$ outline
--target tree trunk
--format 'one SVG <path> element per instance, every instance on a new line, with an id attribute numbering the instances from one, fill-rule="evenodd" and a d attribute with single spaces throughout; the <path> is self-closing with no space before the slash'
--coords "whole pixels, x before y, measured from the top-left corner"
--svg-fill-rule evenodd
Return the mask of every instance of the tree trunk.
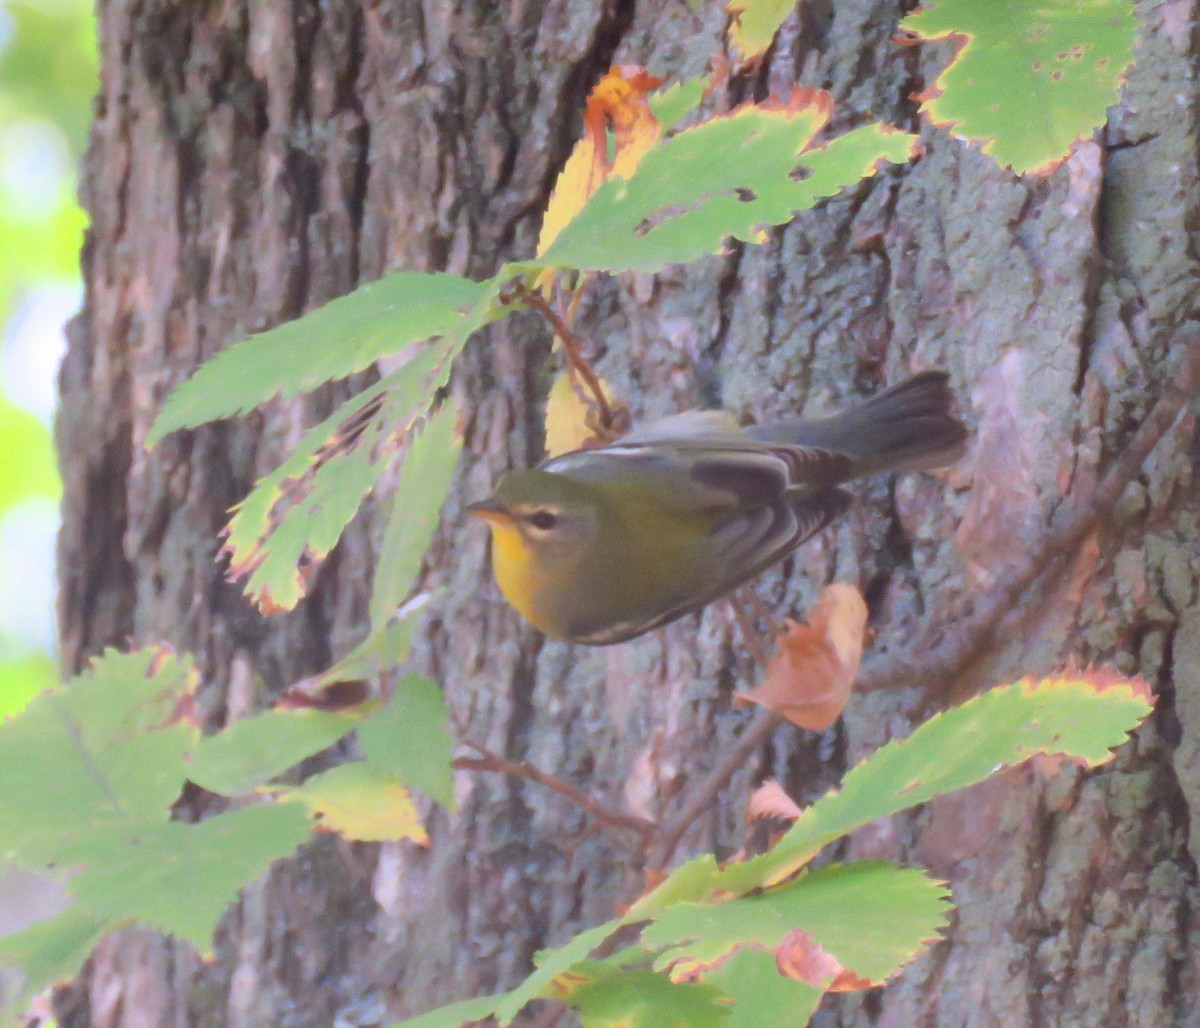
<path id="1" fill-rule="evenodd" d="M 362 636 L 375 539 L 371 505 L 322 571 L 315 594 L 292 615 L 262 619 L 213 562 L 226 512 L 346 387 L 172 438 L 148 454 L 141 443 L 166 392 L 220 348 L 401 266 L 487 276 L 506 258 L 529 255 L 553 179 L 577 135 L 585 92 L 609 63 L 639 63 L 668 76 L 698 74 L 722 41 L 724 2 L 669 0 L 417 3 L 413 0 L 110 0 L 100 5 L 103 74 L 83 192 L 93 220 L 84 259 L 88 293 L 63 370 L 59 438 L 66 491 L 60 552 L 63 656 L 72 671 L 101 648 L 165 641 L 197 654 L 208 682 L 202 700 L 215 725 L 265 706 L 286 685 L 327 665 Z M 876 654 L 900 652 L 937 625 L 950 632 L 988 582 L 1035 544 L 1053 508 L 1088 488 L 1147 412 L 1172 360 L 1176 327 L 1195 315 L 1197 187 L 1195 3 L 1141 3 L 1143 37 L 1123 102 L 1101 142 L 1086 144 L 1048 181 L 1017 182 L 975 149 L 926 128 L 924 157 L 799 217 L 767 243 L 664 272 L 597 283 L 578 321 L 606 376 L 639 417 L 717 403 L 758 419 L 864 395 L 920 366 L 947 367 L 975 435 L 969 456 L 945 477 L 911 475 L 867 485 L 851 515 L 760 580 L 758 591 L 778 613 L 801 612 L 830 578 L 859 583 L 872 603 Z M 1189 414 L 1056 584 L 1035 589 L 959 684 L 960 692 L 1090 661 L 1145 675 L 1160 693 L 1157 715 L 1102 773 L 1037 764 L 858 833 L 847 852 L 920 863 L 951 881 L 959 908 L 950 938 L 884 991 L 827 1002 L 821 1024 L 947 1025 L 1193 1024 L 1200 944 L 1191 918 L 1197 847 L 1189 819 L 1200 798 L 1200 446 Z M 534 951 L 608 917 L 642 887 L 635 842 L 532 783 L 461 772 L 459 814 L 429 811 L 431 845 L 352 846 L 321 838 L 250 887 L 218 931 L 216 961 L 201 964 L 187 947 L 140 928 L 115 932 L 56 1003 L 62 1025 L 376 1025 L 521 979 Z M 575 782 L 611 804 L 657 818 L 728 749 L 748 720 L 729 700 L 755 673 L 725 604 L 626 645 L 600 650 L 546 643 L 497 598 L 482 531 L 458 516 L 505 469 L 540 457 L 540 408 L 554 364 L 543 327 L 524 316 L 489 329 L 460 360 L 453 391 L 468 424 L 466 452 L 428 563 L 428 584 L 443 587 L 421 634 L 418 659 L 444 683 L 458 735 Z M 912 93 L 930 80 L 947 51 L 900 49 L 891 41 L 902 6 L 877 0 L 803 3 L 748 92 L 802 80 L 833 92 L 840 129 L 870 114 L 913 125 Z M 768 774 L 809 800 L 885 739 L 906 733 L 928 709 L 921 681 L 853 700 L 841 725 L 819 737 L 781 728 L 686 836 L 678 854 L 738 847 L 746 792 Z"/>

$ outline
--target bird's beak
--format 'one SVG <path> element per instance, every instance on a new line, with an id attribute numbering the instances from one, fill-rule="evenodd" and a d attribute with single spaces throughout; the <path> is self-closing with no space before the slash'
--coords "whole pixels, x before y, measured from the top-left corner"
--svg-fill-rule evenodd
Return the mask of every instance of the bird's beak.
<path id="1" fill-rule="evenodd" d="M 478 517 L 492 524 L 500 524 L 510 522 L 513 517 L 505 505 L 494 497 L 481 501 L 470 504 L 463 508 L 465 512 L 473 516 Z"/>

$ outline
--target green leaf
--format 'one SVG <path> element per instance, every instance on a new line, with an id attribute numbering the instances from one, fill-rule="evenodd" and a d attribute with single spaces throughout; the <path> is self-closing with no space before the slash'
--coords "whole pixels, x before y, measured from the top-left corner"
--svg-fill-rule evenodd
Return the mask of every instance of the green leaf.
<path id="1" fill-rule="evenodd" d="M 377 360 L 450 330 L 463 316 L 463 311 L 484 297 L 487 285 L 449 274 L 400 271 L 368 284 L 291 322 L 241 341 L 204 364 L 167 399 L 146 441 L 150 447 L 173 431 L 249 411 L 275 396 L 289 397 L 370 367 Z"/>
<path id="2" fill-rule="evenodd" d="M 520 1012 L 522 1008 L 534 999 L 554 995 L 553 984 L 556 977 L 587 957 L 589 953 L 607 939 L 618 926 L 618 922 L 610 921 L 581 933 L 562 946 L 551 950 L 542 950 L 534 956 L 535 970 L 518 988 L 497 998 L 494 1013 L 501 1026 L 508 1025 Z"/>
<path id="3" fill-rule="evenodd" d="M 822 948 L 859 976 L 878 984 L 893 975 L 944 928 L 949 905 L 945 885 L 916 870 L 867 861 L 846 865 L 835 865 L 806 874 L 796 882 L 755 895 L 722 903 L 674 905 L 661 913 L 641 934 L 645 947 L 663 950 L 654 962 L 657 970 L 669 970 L 673 977 L 686 978 L 716 966 L 738 948 L 749 945 L 774 951 L 795 929 L 807 932 Z"/>
<path id="4" fill-rule="evenodd" d="M 274 709 L 233 723 L 215 735 L 203 739 L 193 756 L 188 772 L 189 779 L 212 792 L 228 796 L 244 795 L 304 760 L 332 746 L 361 723 L 362 713 L 338 712 L 333 713 L 309 709 L 280 710 Z"/>
<path id="5" fill-rule="evenodd" d="M 632 908 L 624 921 L 657 915 L 664 907 L 661 897 L 741 894 L 785 879 L 807 864 L 824 846 L 875 820 L 928 801 L 932 797 L 969 786 L 1040 753 L 1061 754 L 1093 766 L 1106 761 L 1151 708 L 1149 689 L 1139 680 L 1123 680 L 1095 671 L 1038 680 L 1025 680 L 987 692 L 922 724 L 906 739 L 888 743 L 847 773 L 841 789 L 826 794 L 808 808 L 770 853 L 719 870 L 710 856 L 686 863 Z"/>
<path id="6" fill-rule="evenodd" d="M 923 97 L 921 109 L 937 125 L 952 128 L 957 135 L 983 142 L 983 151 L 1016 172 L 1049 173 L 1061 162 L 1077 141 L 1090 136 L 1105 120 L 1107 108 L 1119 99 L 1120 84 L 1131 61 L 1137 26 L 1129 0 L 1007 0 L 1003 4 L 970 0 L 937 0 L 905 18 L 899 27 L 925 42 L 953 38 L 962 44 L 959 52 Z"/>
<path id="7" fill-rule="evenodd" d="M 395 1024 L 392 1028 L 461 1028 L 465 1024 L 486 1019 L 490 1016 L 500 996 L 483 996 L 450 1004 Z"/>
<path id="8" fill-rule="evenodd" d="M 282 799 L 301 803 L 320 819 L 320 827 L 356 841 L 380 841 L 408 839 L 424 844 L 429 840 L 408 791 L 394 775 L 371 764 L 356 761 L 340 765 L 312 777 L 299 787 L 282 787 L 276 791 Z"/>
<path id="9" fill-rule="evenodd" d="M 93 948 L 113 927 L 111 922 L 92 917 L 75 905 L 54 916 L 20 931 L 0 937 L 0 968 L 17 968 L 23 980 L 14 994 L 0 993 L 0 1015 L 21 1013 L 33 995 L 57 983 L 67 981 L 76 975 Z"/>
<path id="10" fill-rule="evenodd" d="M 1028 679 L 989 691 L 920 725 L 907 739 L 889 742 L 846 774 L 841 790 L 828 793 L 807 809 L 771 852 L 750 861 L 730 866 L 716 875 L 716 887 L 738 893 L 783 879 L 810 861 L 825 845 L 877 819 L 928 801 L 932 797 L 971 786 L 1005 767 L 1016 765 L 1039 753 L 1062 754 L 1094 766 L 1111 759 L 1111 753 L 1152 709 L 1145 683 L 1111 679 L 1101 673 L 1089 672 L 1034 681 Z"/>
<path id="11" fill-rule="evenodd" d="M 0 845 L 24 864 L 63 863 L 86 846 L 94 830 L 149 818 L 164 818 L 185 782 L 187 753 L 199 743 L 199 729 L 183 720 L 198 680 L 190 661 L 179 659 L 165 649 L 151 648 L 129 654 L 105 653 L 89 670 L 66 684 L 40 693 L 22 713 L 0 724 Z"/>
<path id="12" fill-rule="evenodd" d="M 386 706 L 371 716 L 359 729 L 358 740 L 367 762 L 390 773 L 407 785 L 420 790 L 450 809 L 454 808 L 453 774 L 451 765 L 453 742 L 448 728 L 449 718 L 442 690 L 436 682 L 414 675 L 407 675 L 396 684 L 393 695 Z"/>
<path id="13" fill-rule="evenodd" d="M 842 189 L 873 176 L 884 163 L 901 164 L 908 162 L 917 152 L 917 137 L 882 123 L 871 123 L 854 129 L 822 146 L 806 150 L 797 161 L 798 166 L 808 172 L 796 185 L 795 197 L 807 208 L 815 205 L 821 198 L 834 195 Z"/>
<path id="14" fill-rule="evenodd" d="M 700 902 L 710 895 L 719 866 L 712 853 L 699 855 L 681 865 L 654 889 L 637 899 L 620 923 L 628 925 L 656 916 L 664 910 L 676 903 L 693 901 Z"/>
<path id="15" fill-rule="evenodd" d="M 74 856 L 86 866 L 69 880 L 68 887 L 83 909 L 100 919 L 136 919 L 191 942 L 203 954 L 210 950 L 212 932 L 223 913 L 243 886 L 256 878 L 276 860 L 288 855 L 309 838 L 309 821 L 302 809 L 288 804 L 261 803 L 222 813 L 195 824 L 168 821 L 116 826 L 90 833 Z"/>
<path id="16" fill-rule="evenodd" d="M 52 923 L 36 926 L 9 947 L 22 947 L 25 973 L 35 980 L 55 961 L 75 961 L 93 937 L 113 923 L 137 918 L 206 948 L 216 920 L 243 884 L 308 838 L 308 820 L 302 810 L 259 805 L 222 814 L 195 825 L 167 820 L 184 783 L 189 753 L 199 744 L 199 731 L 189 720 L 198 679 L 190 663 L 159 647 L 128 654 L 105 653 L 84 675 L 39 695 L 23 712 L 0 725 L 0 838 L 21 865 L 69 870 L 68 890 L 80 906 Z"/>
<path id="17" fill-rule="evenodd" d="M 328 555 L 369 491 L 388 465 L 371 457 L 385 430 L 377 410 L 371 414 L 371 405 L 379 401 L 386 388 L 383 382 L 341 405 L 334 414 L 304 434 L 293 454 L 271 473 L 259 480 L 234 512 L 227 529 L 224 551 L 229 557 L 229 578 L 246 577 L 245 592 L 267 614 L 292 609 L 304 596 L 311 571 Z M 353 442 L 346 440 L 359 426 L 360 421 L 366 423 Z"/>
<path id="18" fill-rule="evenodd" d="M 398 606 L 409 594 L 420 570 L 421 564 L 437 526 L 440 512 L 454 473 L 461 444 L 456 428 L 457 416 L 453 403 L 445 402 L 410 442 L 401 469 L 387 528 L 376 567 L 370 606 L 370 619 L 373 633 L 382 630 L 392 618 Z"/>
<path id="19" fill-rule="evenodd" d="M 327 557 L 370 490 L 388 466 L 397 447 L 448 372 L 450 353 L 445 343 L 429 347 L 380 382 L 342 404 L 330 417 L 305 433 L 291 457 L 260 481 L 237 507 L 227 529 L 225 549 L 229 556 L 231 578 L 246 576 L 245 593 L 266 613 L 290 610 L 302 599 L 313 571 Z"/>
<path id="20" fill-rule="evenodd" d="M 657 271 L 667 264 L 688 262 L 707 252 L 719 252 L 728 238 L 749 241 L 764 227 L 786 223 L 799 211 L 813 205 L 823 194 L 822 185 L 834 191 L 845 181 L 846 167 L 838 150 L 823 159 L 822 176 L 814 186 L 795 174 L 810 158 L 800 156 L 832 112 L 827 93 L 799 88 L 787 103 L 749 104 L 685 130 L 658 143 L 645 156 L 629 179 L 612 178 L 602 184 L 572 221 L 561 230 L 543 258 L 547 266 L 584 269 Z M 870 161 L 886 160 L 907 137 L 897 133 Z"/>
<path id="21" fill-rule="evenodd" d="M 763 55 L 771 44 L 780 27 L 796 6 L 797 0 L 731 0 L 727 8 L 733 17 L 728 33 L 729 41 L 738 52 L 742 63 L 747 63 Z"/>
<path id="22" fill-rule="evenodd" d="M 693 111 L 700 103 L 711 80 L 709 74 L 704 74 L 673 83 L 665 89 L 660 89 L 648 97 L 648 104 L 664 133 Z"/>
<path id="23" fill-rule="evenodd" d="M 403 662 L 409 651 L 416 613 L 415 609 L 405 616 L 386 625 L 382 631 L 374 632 L 329 668 L 312 679 L 313 692 L 338 682 L 374 678 Z"/>
<path id="24" fill-rule="evenodd" d="M 600 962 L 586 961 L 570 970 L 567 983 L 556 996 L 579 1010 L 583 1028 L 723 1028 L 730 1023 L 729 999 L 717 988 L 711 984 L 673 982 L 664 975 L 646 970 L 613 968 Z"/>
<path id="25" fill-rule="evenodd" d="M 501 1026 L 507 1026 L 530 1001 L 540 998 L 562 998 L 563 991 L 569 984 L 555 980 L 586 959 L 589 953 L 606 940 L 619 925 L 618 921 L 611 921 L 581 933 L 557 949 L 541 951 L 534 956 L 535 970 L 519 987 L 506 993 L 472 999 L 440 1008 L 401 1023 L 397 1028 L 457 1028 L 462 1022 L 494 1016 Z"/>
<path id="26" fill-rule="evenodd" d="M 733 1002 L 728 1028 L 797 1028 L 808 1023 L 824 995 L 824 991 L 806 983 L 779 974 L 774 953 L 747 947 L 738 950 L 718 966 L 704 974 L 704 981 L 717 987 Z"/>
<path id="27" fill-rule="evenodd" d="M 226 546 L 232 579 L 246 577 L 246 592 L 263 612 L 291 610 L 305 594 L 309 578 L 336 544 L 344 528 L 388 466 L 418 419 L 424 416 L 437 392 L 448 382 L 453 361 L 476 329 L 511 312 L 498 298 L 502 285 L 525 272 L 519 264 L 503 268 L 501 275 L 480 285 L 479 299 L 457 321 L 445 337 L 415 353 L 408 362 L 371 387 L 344 403 L 334 414 L 304 434 L 293 455 L 258 483 L 236 510 L 228 526 Z"/>

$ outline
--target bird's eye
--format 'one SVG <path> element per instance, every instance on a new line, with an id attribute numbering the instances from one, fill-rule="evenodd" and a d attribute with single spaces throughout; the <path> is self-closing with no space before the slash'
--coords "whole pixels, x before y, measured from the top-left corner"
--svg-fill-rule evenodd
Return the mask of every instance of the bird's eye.
<path id="1" fill-rule="evenodd" d="M 558 523 L 558 518 L 553 512 L 543 509 L 532 512 L 528 518 L 529 523 L 535 528 L 543 531 L 552 529 L 556 527 Z"/>

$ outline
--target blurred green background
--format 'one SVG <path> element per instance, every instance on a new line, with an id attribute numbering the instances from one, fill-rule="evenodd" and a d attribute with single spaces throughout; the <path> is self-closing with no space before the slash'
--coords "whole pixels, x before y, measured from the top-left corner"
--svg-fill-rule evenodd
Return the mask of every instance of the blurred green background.
<path id="1" fill-rule="evenodd" d="M 76 201 L 78 167 L 84 152 L 98 76 L 94 18 L 90 0 L 0 0 L 0 718 L 20 708 L 32 694 L 56 678 L 54 650 L 54 538 L 57 530 L 59 486 L 51 438 L 57 368 L 64 345 L 63 325 L 79 307 L 82 291 L 77 261 L 86 221 Z"/>

